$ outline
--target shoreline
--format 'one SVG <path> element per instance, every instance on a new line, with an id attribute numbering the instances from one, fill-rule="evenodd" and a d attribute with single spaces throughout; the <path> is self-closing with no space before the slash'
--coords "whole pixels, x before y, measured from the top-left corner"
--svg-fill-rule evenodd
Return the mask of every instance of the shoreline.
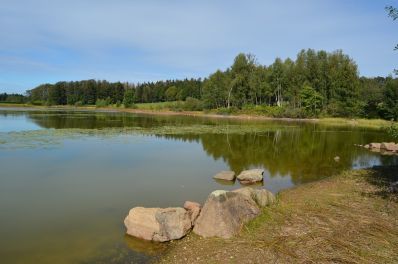
<path id="1" fill-rule="evenodd" d="M 295 122 L 299 122 L 323 124 L 342 126 L 350 126 L 381 129 L 389 126 L 392 122 L 387 120 L 375 119 L 349 118 L 335 118 L 331 117 L 317 118 L 299 118 L 277 117 L 273 117 L 249 114 L 230 114 L 226 115 L 209 112 L 209 113 L 202 111 L 173 111 L 169 109 L 151 110 L 152 109 L 104 107 L 86 106 L 37 106 L 33 105 L 5 104 L 4 105 L 0 104 L 0 108 L 10 108 L 50 110 L 64 110 L 79 111 L 81 110 L 94 112 L 125 113 L 161 116 L 182 116 L 204 118 L 237 120 L 260 121 L 272 121 Z"/>
<path id="2" fill-rule="evenodd" d="M 321 263 L 338 262 L 367 263 L 375 263 L 380 261 L 384 263 L 395 263 L 398 259 L 398 253 L 395 249 L 398 245 L 398 195 L 390 190 L 390 183 L 398 180 L 398 166 L 387 166 L 358 170 L 350 170 L 334 176 L 281 191 L 277 196 L 277 203 L 264 209 L 258 217 L 243 226 L 240 234 L 230 239 L 212 238 L 203 238 L 191 232 L 187 236 L 168 245 L 168 249 L 155 260 L 156 263 L 269 263 L 273 262 L 284 263 L 309 262 Z"/>

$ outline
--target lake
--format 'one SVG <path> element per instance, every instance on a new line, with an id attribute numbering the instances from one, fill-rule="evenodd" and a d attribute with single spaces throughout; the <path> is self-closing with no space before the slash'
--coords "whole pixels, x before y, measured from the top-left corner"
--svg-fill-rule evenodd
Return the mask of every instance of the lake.
<path id="1" fill-rule="evenodd" d="M 186 199 L 203 203 L 209 193 L 218 189 L 235 189 L 241 186 L 238 182 L 230 184 L 213 180 L 212 176 L 222 170 L 232 170 L 236 172 L 251 168 L 265 168 L 264 187 L 275 193 L 287 188 L 328 177 L 344 170 L 361 168 L 377 165 L 397 164 L 397 157 L 383 156 L 354 146 L 354 144 L 363 144 L 390 140 L 383 131 L 345 126 L 329 126 L 312 123 L 277 121 L 255 121 L 176 116 L 157 116 L 110 112 L 51 110 L 0 108 L 0 263 L 107 263 L 146 262 L 163 251 L 167 245 L 145 242 L 126 236 L 123 221 L 130 208 L 137 206 L 154 207 L 182 206 Z M 334 161 L 335 156 L 341 157 L 339 162 Z"/>

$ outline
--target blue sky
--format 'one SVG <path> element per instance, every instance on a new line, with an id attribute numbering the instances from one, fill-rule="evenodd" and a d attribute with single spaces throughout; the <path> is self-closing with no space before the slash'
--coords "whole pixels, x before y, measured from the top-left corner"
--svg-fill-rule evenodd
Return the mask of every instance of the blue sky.
<path id="1" fill-rule="evenodd" d="M 259 63 L 268 65 L 274 61 L 275 57 L 292 58 L 303 48 L 323 49 L 329 51 L 341 49 L 357 62 L 361 76 L 387 76 L 398 64 L 398 51 L 392 51 L 398 40 L 398 22 L 388 18 L 384 9 L 386 5 L 398 5 L 398 1 L 368 0 L 337 0 L 265 1 L 203 0 L 199 1 L 183 0 L 154 1 L 102 0 L 30 0 L 0 0 L 0 92 L 21 92 L 47 82 L 52 83 L 63 80 L 102 79 L 117 81 L 139 82 L 190 77 L 205 77 L 216 70 L 227 68 L 239 52 L 256 54 Z"/>

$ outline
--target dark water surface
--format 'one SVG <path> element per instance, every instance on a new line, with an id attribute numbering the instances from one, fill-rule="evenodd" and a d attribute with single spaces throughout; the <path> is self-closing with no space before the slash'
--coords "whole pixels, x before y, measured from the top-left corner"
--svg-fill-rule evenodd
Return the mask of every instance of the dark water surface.
<path id="1" fill-rule="evenodd" d="M 390 140 L 382 131 L 342 126 L 335 127 L 307 123 L 266 121 L 256 122 L 184 117 L 174 117 L 74 111 L 49 111 L 0 109 L 0 263 L 109 263 L 146 262 L 161 251 L 165 245 L 140 241 L 124 235 L 123 220 L 129 209 L 135 206 L 157 207 L 180 206 L 187 200 L 203 202 L 211 191 L 218 189 L 233 189 L 240 186 L 238 182 L 231 185 L 214 181 L 211 177 L 221 170 L 232 170 L 238 173 L 242 170 L 252 168 L 265 168 L 264 187 L 274 192 L 297 185 L 323 178 L 347 169 L 397 163 L 396 157 L 386 157 L 357 148 L 353 145 Z M 340 155 L 340 162 L 336 163 L 333 158 Z"/>

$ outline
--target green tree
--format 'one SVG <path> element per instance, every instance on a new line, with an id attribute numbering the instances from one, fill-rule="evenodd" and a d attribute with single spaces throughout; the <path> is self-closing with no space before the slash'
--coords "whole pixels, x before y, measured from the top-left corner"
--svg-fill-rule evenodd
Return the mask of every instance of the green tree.
<path id="1" fill-rule="evenodd" d="M 224 72 L 217 70 L 214 74 L 210 75 L 209 79 L 206 79 L 203 86 L 202 97 L 206 108 L 211 108 L 228 107 L 228 100 L 229 88 L 231 85 L 230 75 L 228 72 Z"/>
<path id="2" fill-rule="evenodd" d="M 134 105 L 135 99 L 135 89 L 133 88 L 127 88 L 124 93 L 123 104 L 126 108 L 132 107 Z"/>
<path id="3" fill-rule="evenodd" d="M 384 118 L 391 120 L 391 119 L 398 120 L 398 79 L 394 79 L 390 78 L 387 82 L 385 88 L 383 102 L 380 106 L 381 109 L 384 113 Z"/>
<path id="4" fill-rule="evenodd" d="M 313 88 L 307 83 L 305 83 L 302 88 L 300 92 L 300 99 L 301 105 L 305 110 L 308 113 L 312 115 L 316 115 L 320 113 L 323 98 L 322 95 Z"/>
<path id="5" fill-rule="evenodd" d="M 230 107 L 232 101 L 235 106 L 240 107 L 248 102 L 248 98 L 249 98 L 248 94 L 250 89 L 249 79 L 251 75 L 254 71 L 256 64 L 256 60 L 254 56 L 250 54 L 245 54 L 241 53 L 237 55 L 231 68 L 231 74 L 232 78 L 231 85 L 228 92 L 227 107 Z"/>
<path id="6" fill-rule="evenodd" d="M 278 106 L 282 106 L 283 102 L 283 97 L 285 78 L 285 70 L 284 65 L 281 59 L 280 58 L 276 58 L 273 64 L 270 66 L 271 70 L 269 77 L 269 79 L 270 83 L 273 88 L 273 92 L 275 96 L 275 101 L 277 105 Z"/>
<path id="7" fill-rule="evenodd" d="M 175 101 L 176 99 L 178 90 L 177 89 L 175 86 L 170 86 L 165 92 L 165 96 L 167 101 Z"/>

